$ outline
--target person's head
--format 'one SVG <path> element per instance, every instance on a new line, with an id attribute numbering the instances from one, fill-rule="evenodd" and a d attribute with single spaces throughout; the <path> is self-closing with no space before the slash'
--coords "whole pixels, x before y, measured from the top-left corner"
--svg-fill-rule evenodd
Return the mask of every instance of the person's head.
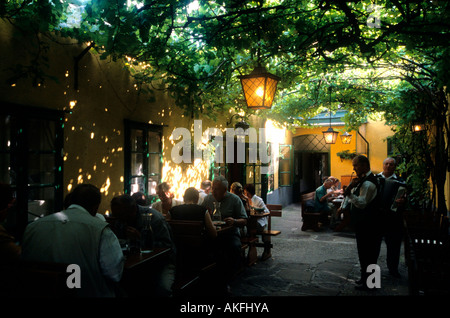
<path id="1" fill-rule="evenodd" d="M 201 189 L 207 194 L 209 194 L 211 190 L 212 184 L 213 183 L 209 180 L 204 180 L 201 184 Z"/>
<path id="2" fill-rule="evenodd" d="M 144 193 L 140 192 L 136 192 L 131 195 L 131 197 L 135 200 L 136 204 L 143 206 L 147 205 L 146 204 L 146 197 Z"/>
<path id="3" fill-rule="evenodd" d="M 226 193 L 228 188 L 228 182 L 225 177 L 221 176 L 215 177 L 212 183 L 212 194 L 217 201 L 222 201 L 225 196 Z"/>
<path id="4" fill-rule="evenodd" d="M 339 183 L 339 179 L 335 177 L 331 176 L 326 179 L 330 179 L 332 182 L 332 184 L 333 186 L 338 184 Z"/>
<path id="5" fill-rule="evenodd" d="M 174 194 L 170 191 L 171 187 L 167 182 L 163 182 L 163 183 L 158 184 L 156 188 L 156 193 L 161 201 L 164 203 L 171 203 L 174 196 Z"/>
<path id="6" fill-rule="evenodd" d="M 0 222 L 6 219 L 8 211 L 14 201 L 13 192 L 13 191 L 10 185 L 5 183 L 0 183 Z"/>
<path id="7" fill-rule="evenodd" d="M 362 155 L 359 155 L 355 157 L 352 162 L 353 168 L 356 173 L 358 177 L 363 177 L 366 173 L 370 171 L 370 164 L 369 160 L 366 156 Z"/>
<path id="8" fill-rule="evenodd" d="M 190 187 L 186 189 L 183 198 L 185 203 L 188 204 L 197 204 L 199 199 L 199 194 L 198 190 L 194 187 Z"/>
<path id="9" fill-rule="evenodd" d="M 91 184 L 80 184 L 74 188 L 70 195 L 70 204 L 76 204 L 81 206 L 87 210 L 92 216 L 95 216 L 101 202 L 101 194 L 99 189 L 95 186 Z"/>
<path id="10" fill-rule="evenodd" d="M 136 202 L 129 194 L 124 194 L 119 196 L 114 197 L 111 201 L 111 215 L 116 218 L 120 221 L 128 224 L 132 223 L 136 216 L 137 211 L 137 207 Z"/>
<path id="11" fill-rule="evenodd" d="M 334 180 L 329 178 L 325 180 L 323 184 L 324 188 L 329 189 L 334 185 Z"/>
<path id="12" fill-rule="evenodd" d="M 239 196 L 241 196 L 243 193 L 243 186 L 238 182 L 234 182 L 230 187 L 230 192 Z"/>
<path id="13" fill-rule="evenodd" d="M 396 161 L 394 158 L 388 157 L 383 162 L 383 174 L 385 177 L 389 177 L 394 174 L 396 167 Z"/>
<path id="14" fill-rule="evenodd" d="M 246 197 L 250 199 L 254 196 L 256 192 L 255 190 L 255 186 L 252 184 L 246 184 L 244 188 L 244 193 Z"/>

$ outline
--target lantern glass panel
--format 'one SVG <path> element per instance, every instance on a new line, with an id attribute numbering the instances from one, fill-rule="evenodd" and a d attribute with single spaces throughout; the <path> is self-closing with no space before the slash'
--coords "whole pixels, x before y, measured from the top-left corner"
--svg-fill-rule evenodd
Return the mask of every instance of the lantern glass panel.
<path id="1" fill-rule="evenodd" d="M 260 77 L 256 77 L 242 78 L 241 80 L 242 86 L 245 96 L 246 101 L 249 108 L 258 109 L 266 109 L 271 107 L 272 105 L 278 81 L 269 77 L 262 76 Z"/>

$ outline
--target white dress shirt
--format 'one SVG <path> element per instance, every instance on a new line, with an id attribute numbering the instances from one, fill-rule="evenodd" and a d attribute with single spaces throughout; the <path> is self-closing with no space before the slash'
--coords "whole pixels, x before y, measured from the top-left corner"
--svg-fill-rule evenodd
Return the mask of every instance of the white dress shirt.
<path id="1" fill-rule="evenodd" d="M 360 187 L 360 191 L 358 197 L 352 193 L 356 190 L 356 187 L 351 190 L 351 194 L 347 196 L 341 206 L 342 208 L 346 208 L 349 204 L 353 204 L 356 208 L 363 209 L 376 197 L 377 193 L 377 187 L 372 182 L 368 181 L 363 181 Z M 373 173 L 370 171 L 366 173 L 366 177 L 367 176 Z"/>
<path id="2" fill-rule="evenodd" d="M 251 199 L 251 206 L 255 208 L 260 208 L 258 209 L 264 208 L 264 212 L 268 213 L 270 212 L 266 206 L 262 198 L 259 197 L 255 195 L 253 195 L 253 197 Z M 268 217 L 264 217 L 262 218 L 258 218 L 257 222 L 263 227 L 267 225 L 268 223 Z"/>

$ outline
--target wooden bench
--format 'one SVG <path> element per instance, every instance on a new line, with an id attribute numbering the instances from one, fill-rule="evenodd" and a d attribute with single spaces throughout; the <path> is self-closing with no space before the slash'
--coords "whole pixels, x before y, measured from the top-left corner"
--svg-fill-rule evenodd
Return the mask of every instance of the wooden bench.
<path id="1" fill-rule="evenodd" d="M 301 208 L 302 218 L 303 224 L 301 230 L 304 231 L 311 229 L 315 231 L 320 231 L 319 225 L 319 221 L 322 214 L 314 211 L 314 207 L 315 191 L 301 195 Z"/>
<path id="2" fill-rule="evenodd" d="M 282 205 L 274 204 L 267 204 L 266 206 L 269 210 L 270 211 L 270 215 L 268 219 L 268 229 L 262 232 L 265 235 L 276 236 L 282 233 L 278 230 L 272 230 L 271 225 L 271 217 L 281 217 L 282 215 Z"/>

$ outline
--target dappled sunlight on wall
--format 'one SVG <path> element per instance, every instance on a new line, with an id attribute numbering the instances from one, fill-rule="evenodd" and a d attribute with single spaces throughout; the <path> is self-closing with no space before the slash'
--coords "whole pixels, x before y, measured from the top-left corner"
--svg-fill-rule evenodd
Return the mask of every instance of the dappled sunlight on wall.
<path id="1" fill-rule="evenodd" d="M 196 159 L 193 164 L 176 164 L 171 161 L 165 161 L 163 168 L 163 181 L 168 182 L 171 186 L 176 198 L 182 198 L 185 190 L 190 187 L 194 187 L 199 188 L 202 181 L 206 178 L 208 169 L 208 162 L 200 159 Z"/>
<path id="2" fill-rule="evenodd" d="M 180 141 L 174 141 L 171 134 L 170 136 L 163 137 L 163 154 L 164 162 L 162 172 L 162 182 L 168 182 L 172 187 L 171 189 L 177 198 L 182 199 L 185 191 L 187 188 L 192 187 L 199 189 L 201 182 L 208 177 L 209 162 L 201 159 L 197 159 L 193 160 L 193 163 L 183 163 L 178 164 L 172 161 L 171 157 L 171 153 L 174 145 Z"/>

